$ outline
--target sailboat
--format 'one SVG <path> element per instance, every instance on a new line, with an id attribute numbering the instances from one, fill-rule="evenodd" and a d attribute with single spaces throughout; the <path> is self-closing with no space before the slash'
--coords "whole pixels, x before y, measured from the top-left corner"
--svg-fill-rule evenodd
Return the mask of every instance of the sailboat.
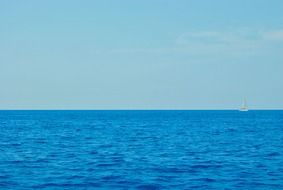
<path id="1" fill-rule="evenodd" d="M 244 99 L 243 103 L 239 110 L 240 111 L 244 111 L 242 112 L 246 111 L 244 112 L 248 111 L 248 107 L 245 99 Z"/>

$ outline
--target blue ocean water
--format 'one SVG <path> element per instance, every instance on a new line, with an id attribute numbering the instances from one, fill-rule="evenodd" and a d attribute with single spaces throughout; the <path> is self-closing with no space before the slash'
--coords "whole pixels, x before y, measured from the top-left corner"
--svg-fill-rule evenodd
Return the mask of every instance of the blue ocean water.
<path id="1" fill-rule="evenodd" d="M 283 189 L 283 111 L 251 111 L 247 112 L 229 111 L 0 111 L 0 189 L 133 189 Z"/>

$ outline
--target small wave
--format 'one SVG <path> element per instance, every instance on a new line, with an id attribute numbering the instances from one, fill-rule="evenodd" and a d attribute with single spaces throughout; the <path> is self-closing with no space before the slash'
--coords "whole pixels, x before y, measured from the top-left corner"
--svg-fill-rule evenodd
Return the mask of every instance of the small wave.
<path id="1" fill-rule="evenodd" d="M 136 187 L 137 189 L 144 190 L 157 190 L 161 189 L 161 186 L 157 184 L 143 184 L 145 185 L 140 185 Z"/>
<path id="2" fill-rule="evenodd" d="M 197 165 L 192 165 L 191 168 L 196 170 L 197 169 L 207 169 L 216 168 L 220 168 L 223 166 L 219 164 L 206 164 L 208 165 L 204 164 L 195 164 Z"/>
<path id="3" fill-rule="evenodd" d="M 199 178 L 194 180 L 199 181 L 201 181 L 207 183 L 217 182 L 215 181 L 217 180 L 210 178 Z"/>
<path id="4" fill-rule="evenodd" d="M 278 152 L 271 152 L 273 153 L 269 153 L 264 156 L 268 157 L 276 157 L 282 155 Z"/>
<path id="5" fill-rule="evenodd" d="M 121 176 L 109 175 L 110 176 L 105 176 L 101 178 L 103 181 L 110 181 L 117 180 L 121 179 Z"/>
<path id="6" fill-rule="evenodd" d="M 98 164 L 95 166 L 105 168 L 106 167 L 110 167 L 117 166 L 117 164 L 111 163 L 102 163 Z"/>
<path id="7" fill-rule="evenodd" d="M 94 188 L 101 187 L 101 185 L 102 184 L 93 182 L 79 183 L 73 183 L 69 182 L 71 183 L 46 183 L 33 185 L 31 188 L 34 189 L 52 189 L 57 188 L 55 189 L 59 188 L 61 189 L 64 188 L 62 189 L 79 188 Z"/>

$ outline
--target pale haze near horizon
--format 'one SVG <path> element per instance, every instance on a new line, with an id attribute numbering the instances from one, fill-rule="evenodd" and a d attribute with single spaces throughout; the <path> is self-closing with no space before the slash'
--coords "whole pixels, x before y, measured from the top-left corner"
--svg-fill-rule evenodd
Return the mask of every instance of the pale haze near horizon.
<path id="1" fill-rule="evenodd" d="M 213 1 L 207 0 L 158 0 L 148 1 L 116 0 L 96 1 L 87 0 L 35 1 L 5 0 L 0 2 L 0 109 L 237 109 L 245 97 L 251 109 L 283 109 L 283 0 L 239 0 L 235 1 L 217 0 Z"/>

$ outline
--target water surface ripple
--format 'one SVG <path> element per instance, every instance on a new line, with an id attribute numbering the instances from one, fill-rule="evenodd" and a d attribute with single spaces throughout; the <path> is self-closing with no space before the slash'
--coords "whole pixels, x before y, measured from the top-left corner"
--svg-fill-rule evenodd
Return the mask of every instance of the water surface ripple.
<path id="1" fill-rule="evenodd" d="M 218 189 L 283 189 L 283 111 L 250 111 L 245 113 L 234 111 L 0 111 L 0 189 L 123 189 Z"/>

